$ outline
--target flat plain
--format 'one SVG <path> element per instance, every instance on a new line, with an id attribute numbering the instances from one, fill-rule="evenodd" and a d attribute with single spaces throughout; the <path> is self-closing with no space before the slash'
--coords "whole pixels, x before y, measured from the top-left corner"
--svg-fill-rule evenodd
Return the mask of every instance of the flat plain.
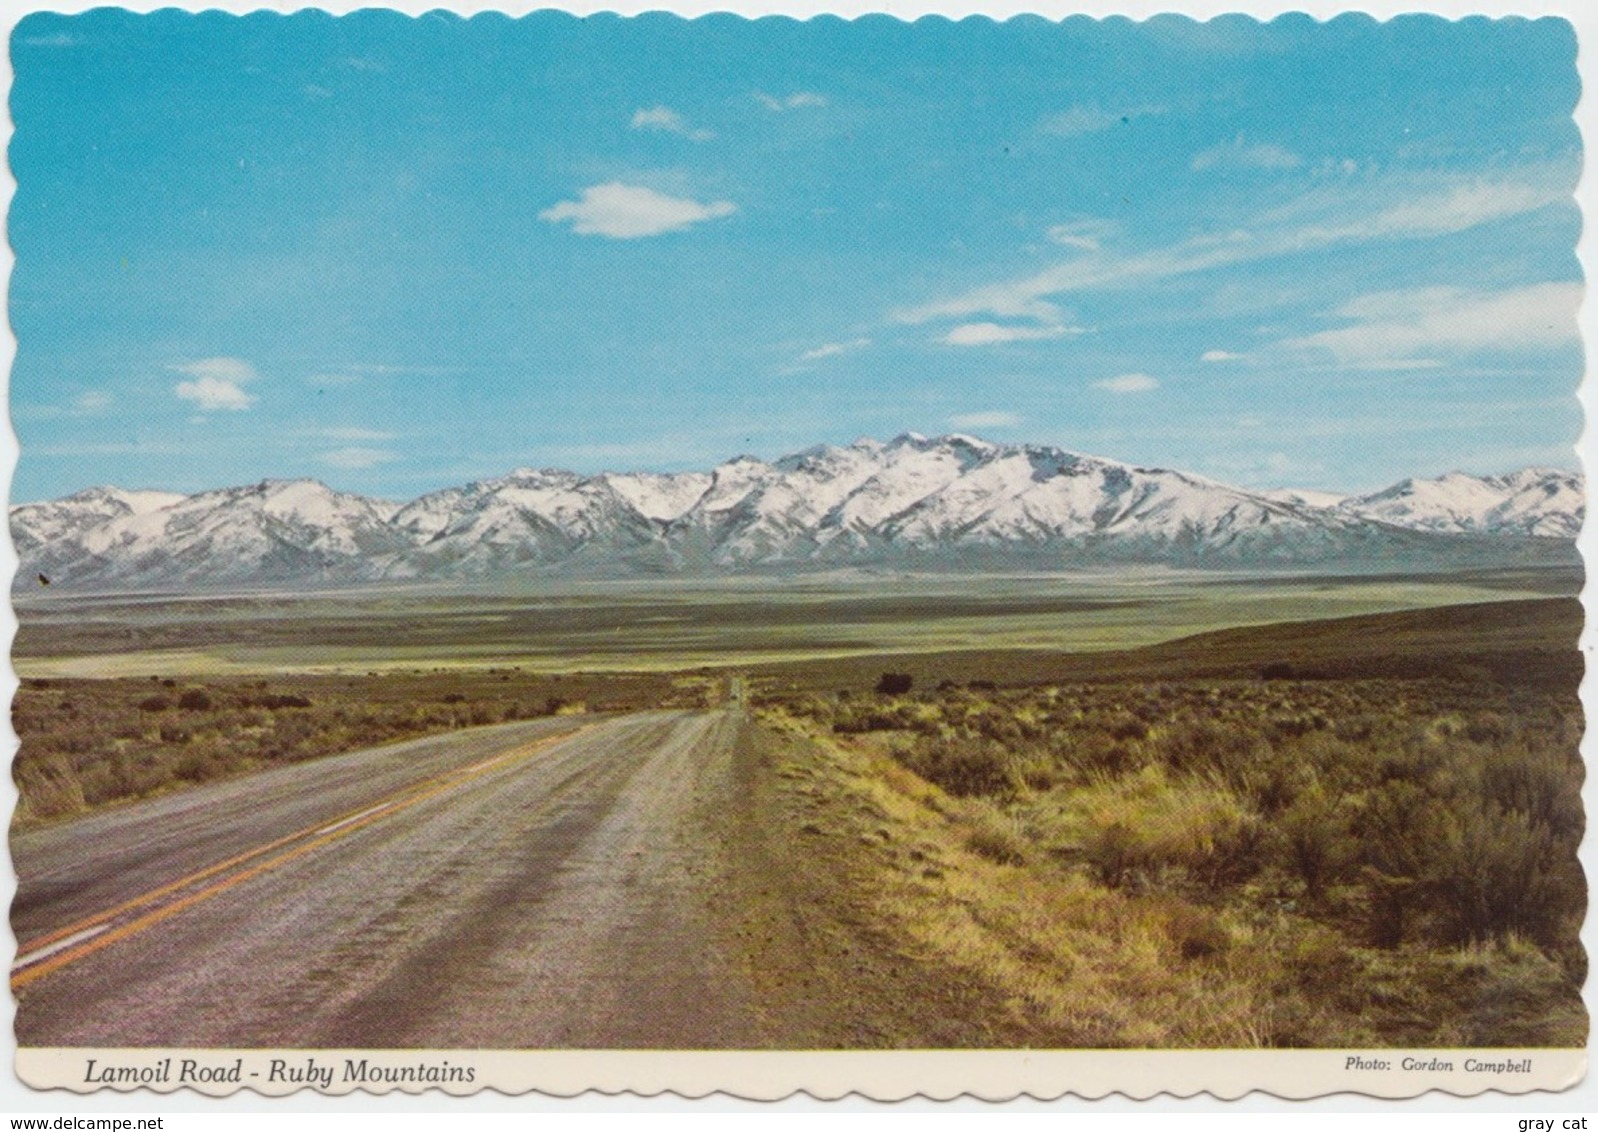
<path id="1" fill-rule="evenodd" d="M 1474 574 L 1353 577 L 1259 576 L 1166 572 L 996 577 L 928 576 L 603 583 L 513 594 L 448 591 L 373 590 L 300 595 L 244 594 L 181 598 L 19 595 L 14 662 L 23 677 L 404 671 L 511 666 L 534 672 L 674 671 L 891 654 L 1018 649 L 1051 652 L 1101 651 L 1153 644 L 1216 629 L 1580 592 L 1578 571 L 1551 569 Z"/>

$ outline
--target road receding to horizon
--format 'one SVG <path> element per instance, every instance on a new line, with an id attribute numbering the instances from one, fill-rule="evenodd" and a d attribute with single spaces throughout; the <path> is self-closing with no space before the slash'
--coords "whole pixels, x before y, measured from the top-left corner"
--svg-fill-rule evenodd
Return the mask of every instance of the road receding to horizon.
<path id="1" fill-rule="evenodd" d="M 14 834 L 17 1033 L 19 1046 L 386 1048 L 795 1048 L 965 1043 L 961 988 L 942 984 L 872 933 L 869 915 L 849 902 L 847 873 L 819 850 L 800 858 L 794 829 L 771 814 L 770 740 L 735 704 L 726 710 L 551 719 L 464 731 L 302 764 Z"/>

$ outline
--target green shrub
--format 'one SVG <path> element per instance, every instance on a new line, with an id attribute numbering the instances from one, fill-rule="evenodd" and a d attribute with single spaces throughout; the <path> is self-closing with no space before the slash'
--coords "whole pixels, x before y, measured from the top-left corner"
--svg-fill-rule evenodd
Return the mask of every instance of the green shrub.
<path id="1" fill-rule="evenodd" d="M 956 796 L 1002 796 L 1014 792 L 1019 779 L 1017 763 L 1010 751 L 1002 745 L 980 736 L 951 736 L 928 739 L 900 758 L 911 770 Z"/>
<path id="2" fill-rule="evenodd" d="M 1520 810 L 1505 811 L 1476 799 L 1475 805 L 1456 805 L 1445 814 L 1443 835 L 1433 846 L 1428 878 L 1430 893 L 1437 903 L 1443 941 L 1452 943 L 1479 942 L 1519 934 L 1543 942 L 1553 942 L 1574 892 L 1561 879 L 1562 868 L 1552 831 Z"/>
<path id="3" fill-rule="evenodd" d="M 883 672 L 880 677 L 875 687 L 876 693 L 884 695 L 902 695 L 910 692 L 914 684 L 913 677 L 908 674 L 901 673 Z"/>
<path id="4" fill-rule="evenodd" d="M 202 689 L 189 689 L 182 693 L 178 700 L 177 705 L 180 709 L 187 711 L 210 711 L 214 706 L 211 697 Z"/>
<path id="5" fill-rule="evenodd" d="M 1310 898 L 1320 897 L 1327 883 L 1341 875 L 1358 849 L 1349 836 L 1347 823 L 1337 806 L 1320 787 L 1316 786 L 1300 794 L 1280 816 L 1277 827 L 1284 861 L 1304 884 Z"/>

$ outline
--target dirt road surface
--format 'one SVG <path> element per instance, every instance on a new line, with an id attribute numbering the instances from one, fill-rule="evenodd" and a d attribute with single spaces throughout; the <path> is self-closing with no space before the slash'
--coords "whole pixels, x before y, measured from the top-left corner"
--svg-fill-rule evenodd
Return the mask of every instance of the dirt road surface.
<path id="1" fill-rule="evenodd" d="M 969 1044 L 967 991 L 920 969 L 874 929 L 870 912 L 852 893 L 847 847 L 821 845 L 783 802 L 773 773 L 773 742 L 735 703 L 725 710 L 556 719 L 463 731 L 288 767 L 14 835 L 11 846 L 20 884 L 11 919 L 19 944 L 13 975 L 19 1045 L 346 1048 L 794 1048 Z"/>

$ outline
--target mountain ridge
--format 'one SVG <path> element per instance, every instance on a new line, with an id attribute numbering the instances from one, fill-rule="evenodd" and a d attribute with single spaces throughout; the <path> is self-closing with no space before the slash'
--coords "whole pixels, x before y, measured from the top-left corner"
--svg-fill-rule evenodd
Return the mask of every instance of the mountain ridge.
<path id="1" fill-rule="evenodd" d="M 274 480 L 183 495 L 101 487 L 9 509 L 21 583 L 41 574 L 70 590 L 480 580 L 528 573 L 621 576 L 799 571 L 851 567 L 964 571 L 1073 568 L 1133 563 L 1250 569 L 1440 569 L 1575 561 L 1573 542 L 1584 516 L 1584 486 L 1579 473 L 1540 467 L 1487 477 L 1454 472 L 1432 479 L 1411 478 L 1366 495 L 1240 488 L 1189 472 L 1141 466 L 1039 444 L 997 444 L 959 433 L 933 438 L 907 432 L 885 443 L 864 437 L 847 446 L 819 445 L 769 461 L 743 454 L 706 471 L 581 474 L 557 468 L 524 468 L 398 502 L 341 492 L 313 479 Z"/>

